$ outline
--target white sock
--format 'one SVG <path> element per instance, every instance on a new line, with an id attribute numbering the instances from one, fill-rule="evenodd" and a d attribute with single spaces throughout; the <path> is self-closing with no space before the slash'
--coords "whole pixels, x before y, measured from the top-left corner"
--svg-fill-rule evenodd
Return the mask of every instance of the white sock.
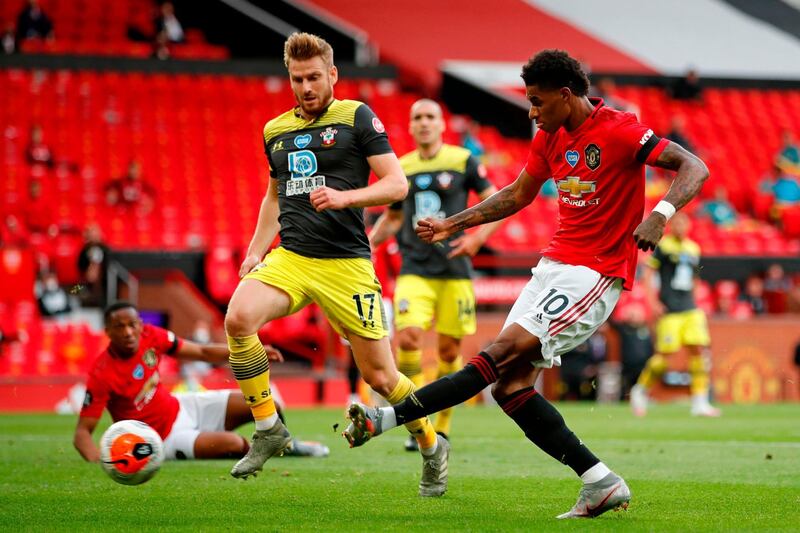
<path id="1" fill-rule="evenodd" d="M 397 422 L 395 412 L 393 407 L 383 407 L 378 409 L 382 412 L 383 416 L 381 423 L 381 432 L 384 432 L 397 426 Z"/>
<path id="2" fill-rule="evenodd" d="M 420 448 L 420 452 L 421 452 L 423 456 L 430 456 L 434 454 L 437 450 L 438 448 L 438 437 L 434 442 L 433 446 L 429 448 Z"/>
<path id="3" fill-rule="evenodd" d="M 601 480 L 611 472 L 609 468 L 602 462 L 598 463 L 589 469 L 580 476 L 584 484 L 594 483 Z"/>
<path id="4" fill-rule="evenodd" d="M 697 409 L 698 408 L 703 408 L 710 405 L 707 392 L 706 394 L 696 394 L 692 396 L 692 407 Z"/>
<path id="5" fill-rule="evenodd" d="M 264 419 L 255 421 L 255 426 L 256 430 L 268 430 L 272 428 L 276 424 L 279 419 L 278 413 L 275 413 Z"/>

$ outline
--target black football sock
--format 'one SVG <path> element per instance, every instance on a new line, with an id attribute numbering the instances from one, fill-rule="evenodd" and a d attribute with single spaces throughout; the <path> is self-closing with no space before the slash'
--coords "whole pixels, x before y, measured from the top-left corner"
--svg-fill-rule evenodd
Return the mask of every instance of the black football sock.
<path id="1" fill-rule="evenodd" d="M 497 369 L 493 360 L 487 353 L 481 352 L 459 371 L 439 379 L 417 390 L 398 404 L 393 406 L 398 426 L 405 423 L 459 404 L 473 397 L 487 386 L 495 382 L 498 377 Z"/>
<path id="2" fill-rule="evenodd" d="M 515 421 L 524 432 L 527 438 L 549 455 L 559 461 L 571 467 L 579 476 L 601 461 L 590 451 L 566 425 L 562 415 L 531 386 L 515 392 L 498 402 L 504 412 Z"/>

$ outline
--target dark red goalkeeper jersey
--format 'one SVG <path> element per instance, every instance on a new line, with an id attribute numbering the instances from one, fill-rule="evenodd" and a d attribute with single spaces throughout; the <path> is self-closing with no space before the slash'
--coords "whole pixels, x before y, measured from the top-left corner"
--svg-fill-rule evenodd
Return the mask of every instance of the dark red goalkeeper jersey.
<path id="1" fill-rule="evenodd" d="M 100 354 L 90 370 L 85 399 L 80 416 L 98 418 L 102 415 L 103 409 L 107 407 L 114 421 L 130 419 L 137 420 L 148 424 L 163 438 L 167 437 L 178 414 L 179 406 L 178 400 L 163 387 L 157 367 L 165 354 L 174 354 L 180 347 L 182 342 L 173 332 L 149 325 L 144 325 L 137 354 L 125 360 L 114 354 L 110 346 Z"/>
<path id="2" fill-rule="evenodd" d="M 544 256 L 569 264 L 589 267 L 603 275 L 622 278 L 626 289 L 631 289 L 634 280 L 637 256 L 633 232 L 644 216 L 645 164 L 652 164 L 670 141 L 659 138 L 633 115 L 604 106 L 602 100 L 591 98 L 596 111 L 574 131 L 566 131 L 563 127 L 551 135 L 541 130 L 535 136 L 525 168 L 527 173 L 542 183 L 552 176 L 559 192 L 559 224 L 550 244 L 542 252 Z"/>

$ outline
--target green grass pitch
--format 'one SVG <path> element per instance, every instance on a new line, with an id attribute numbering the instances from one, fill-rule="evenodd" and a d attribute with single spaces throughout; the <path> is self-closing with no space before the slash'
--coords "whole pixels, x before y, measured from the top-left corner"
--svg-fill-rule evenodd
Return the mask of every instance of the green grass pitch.
<path id="1" fill-rule="evenodd" d="M 239 481 L 227 476 L 233 461 L 167 462 L 153 480 L 136 488 L 115 484 L 95 465 L 83 463 L 71 445 L 74 417 L 51 415 L 0 415 L 0 531 L 175 530 L 210 531 L 556 531 L 722 531 L 800 531 L 800 405 L 726 406 L 722 419 L 690 419 L 686 405 L 657 406 L 645 420 L 633 419 L 625 405 L 561 404 L 568 424 L 606 463 L 627 479 L 634 496 L 628 512 L 608 513 L 595 520 L 557 521 L 554 516 L 572 507 L 581 484 L 570 470 L 547 456 L 525 440 L 520 430 L 498 408 L 458 408 L 454 418 L 449 492 L 441 499 L 422 499 L 416 495 L 421 457 L 401 450 L 405 432 L 396 430 L 359 449 L 349 449 L 331 424 L 342 421 L 342 410 L 295 410 L 288 413 L 289 426 L 298 437 L 326 442 L 333 452 L 327 459 L 275 458 L 255 480 Z"/>

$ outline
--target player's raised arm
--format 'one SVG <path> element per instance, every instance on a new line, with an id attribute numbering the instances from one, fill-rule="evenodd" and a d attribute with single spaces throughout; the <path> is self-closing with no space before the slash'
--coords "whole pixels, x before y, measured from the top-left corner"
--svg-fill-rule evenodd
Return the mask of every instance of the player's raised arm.
<path id="1" fill-rule="evenodd" d="M 100 453 L 98 448 L 94 442 L 92 436 L 94 430 L 99 422 L 99 418 L 80 416 L 74 434 L 73 443 L 75 448 L 84 459 L 89 462 L 99 462 L 100 458 Z"/>
<path id="2" fill-rule="evenodd" d="M 460 237 L 455 239 L 450 242 L 452 249 L 448 255 L 451 258 L 461 256 L 467 256 L 472 257 L 477 254 L 481 247 L 489 238 L 493 233 L 497 231 L 502 224 L 502 220 L 498 220 L 481 225 L 478 230 L 470 233 L 466 233 Z M 499 191 L 494 186 L 490 186 L 478 195 L 481 201 L 485 200 Z"/>
<path id="3" fill-rule="evenodd" d="M 278 179 L 270 179 L 267 192 L 263 198 L 261 204 L 256 228 L 247 251 L 247 254 L 240 268 L 239 273 L 240 277 L 244 276 L 261 261 L 278 232 L 280 228 L 280 224 L 278 218 L 280 212 L 278 201 Z"/>
<path id="4" fill-rule="evenodd" d="M 415 230 L 420 239 L 427 242 L 440 242 L 454 233 L 475 226 L 500 220 L 512 215 L 532 202 L 540 190 L 542 180 L 535 178 L 523 169 L 515 181 L 476 205 L 457 214 L 442 220 L 436 220 L 428 218 L 419 221 Z"/>
<path id="5" fill-rule="evenodd" d="M 634 238 L 639 248 L 645 251 L 653 250 L 663 235 L 666 224 L 675 212 L 683 207 L 698 194 L 709 175 L 709 171 L 702 160 L 679 145 L 670 141 L 652 165 L 664 169 L 677 171 L 669 190 L 663 199 L 643 222 L 634 230 Z"/>

